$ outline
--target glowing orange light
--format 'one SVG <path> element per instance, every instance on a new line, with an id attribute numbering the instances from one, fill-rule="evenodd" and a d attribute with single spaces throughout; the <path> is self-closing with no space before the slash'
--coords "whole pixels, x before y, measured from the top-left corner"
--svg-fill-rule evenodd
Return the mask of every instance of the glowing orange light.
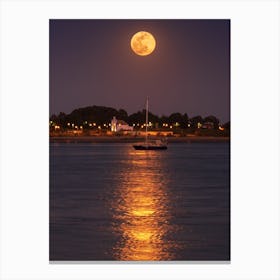
<path id="1" fill-rule="evenodd" d="M 165 184 L 156 180 L 158 174 L 155 174 L 151 169 L 147 174 L 147 168 L 149 161 L 146 154 L 141 151 L 137 151 L 129 150 L 127 156 L 131 158 L 131 168 L 126 173 L 126 177 L 121 185 L 117 189 L 117 199 L 113 201 L 111 206 L 114 210 L 113 217 L 121 222 L 115 229 L 122 237 L 121 241 L 115 245 L 113 254 L 117 260 L 165 260 L 172 259 L 172 249 L 176 245 L 169 243 L 165 243 L 164 236 L 170 231 L 168 222 L 170 215 L 168 211 L 168 196 L 165 190 Z M 159 167 L 163 162 L 159 159 L 158 163 Z"/>

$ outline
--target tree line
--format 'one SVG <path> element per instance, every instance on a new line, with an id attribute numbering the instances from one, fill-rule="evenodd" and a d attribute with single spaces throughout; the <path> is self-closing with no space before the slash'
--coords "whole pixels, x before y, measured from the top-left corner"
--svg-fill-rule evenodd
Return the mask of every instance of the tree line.
<path id="1" fill-rule="evenodd" d="M 78 126 L 83 126 L 83 128 L 90 128 L 89 125 L 95 122 L 96 126 L 100 126 L 110 123 L 114 116 L 118 119 L 122 120 L 132 126 L 134 124 L 136 127 L 138 123 L 141 125 L 145 123 L 146 114 L 146 110 L 139 111 L 130 115 L 123 109 L 118 110 L 114 108 L 102 106 L 89 106 L 87 107 L 81 108 L 73 110 L 70 114 L 66 114 L 61 112 L 57 115 L 51 115 L 50 122 L 54 125 L 58 125 L 62 128 L 66 128 L 69 127 L 69 123 L 74 124 Z M 186 128 L 197 128 L 199 124 L 212 123 L 214 129 L 218 129 L 220 125 L 226 129 L 230 129 L 230 122 L 224 123 L 226 124 L 221 124 L 218 118 L 212 115 L 208 116 L 204 118 L 199 115 L 189 118 L 187 113 L 182 114 L 178 112 L 170 114 L 169 116 L 158 116 L 148 111 L 149 116 L 148 117 L 150 122 L 155 126 L 161 127 L 165 124 L 178 126 L 183 129 Z"/>

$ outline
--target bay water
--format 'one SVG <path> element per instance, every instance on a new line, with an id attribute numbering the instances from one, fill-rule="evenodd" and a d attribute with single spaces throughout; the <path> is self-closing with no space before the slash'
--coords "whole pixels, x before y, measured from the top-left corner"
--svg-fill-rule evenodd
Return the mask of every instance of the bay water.
<path id="1" fill-rule="evenodd" d="M 227 141 L 219 143 L 171 143 L 165 151 L 135 151 L 130 143 L 50 143 L 50 197 L 49 222 L 50 260 L 56 261 L 230 261 L 230 145 Z"/>

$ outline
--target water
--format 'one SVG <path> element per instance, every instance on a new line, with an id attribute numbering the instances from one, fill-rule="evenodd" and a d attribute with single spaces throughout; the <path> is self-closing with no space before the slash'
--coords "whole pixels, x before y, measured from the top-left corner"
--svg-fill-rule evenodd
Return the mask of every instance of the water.
<path id="1" fill-rule="evenodd" d="M 137 151 L 132 148 L 132 144 L 110 143 L 50 143 L 50 260 L 126 260 L 154 261 L 169 260 L 230 260 L 230 184 L 229 143 L 182 143 L 170 144 L 167 151 Z"/>

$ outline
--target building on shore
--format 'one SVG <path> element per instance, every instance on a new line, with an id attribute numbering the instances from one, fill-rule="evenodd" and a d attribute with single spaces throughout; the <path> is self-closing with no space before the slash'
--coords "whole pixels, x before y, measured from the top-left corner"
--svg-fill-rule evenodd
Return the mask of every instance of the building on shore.
<path id="1" fill-rule="evenodd" d="M 111 130 L 112 132 L 127 131 L 133 131 L 133 127 L 128 125 L 125 121 L 121 120 L 117 120 L 115 116 L 114 116 L 112 120 L 111 121 Z"/>

